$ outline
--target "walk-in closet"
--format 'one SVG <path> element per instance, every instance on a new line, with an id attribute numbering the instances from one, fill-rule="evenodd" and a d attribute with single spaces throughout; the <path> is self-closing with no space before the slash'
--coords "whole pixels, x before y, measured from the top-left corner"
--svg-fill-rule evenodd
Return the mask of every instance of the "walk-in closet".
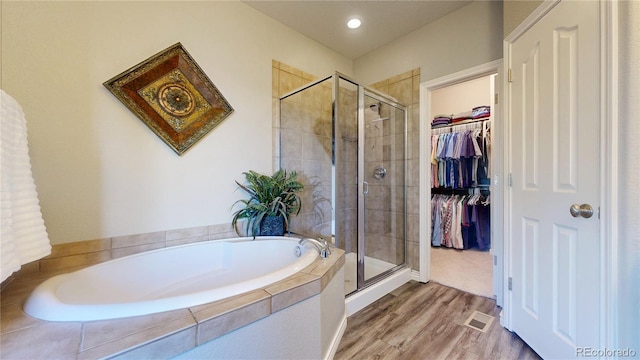
<path id="1" fill-rule="evenodd" d="M 491 142 L 494 105 L 494 90 L 495 74 L 481 77 L 431 91 L 430 113 L 427 119 L 430 132 L 428 141 L 431 145 L 429 157 L 430 175 L 428 182 L 431 189 L 428 203 L 431 208 L 430 231 L 430 280 L 486 297 L 493 297 L 493 257 L 491 251 Z"/>

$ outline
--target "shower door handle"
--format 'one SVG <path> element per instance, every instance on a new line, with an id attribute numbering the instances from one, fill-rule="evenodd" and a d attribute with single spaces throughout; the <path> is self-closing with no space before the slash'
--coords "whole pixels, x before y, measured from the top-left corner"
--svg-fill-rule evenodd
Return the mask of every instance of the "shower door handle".
<path id="1" fill-rule="evenodd" d="M 363 183 L 363 194 L 368 194 L 369 190 L 369 183 L 365 181 Z"/>

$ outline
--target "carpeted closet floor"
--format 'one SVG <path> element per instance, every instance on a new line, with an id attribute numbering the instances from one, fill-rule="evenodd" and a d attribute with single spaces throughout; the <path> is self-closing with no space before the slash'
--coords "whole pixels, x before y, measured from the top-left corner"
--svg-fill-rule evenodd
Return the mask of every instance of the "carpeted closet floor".
<path id="1" fill-rule="evenodd" d="M 458 250 L 449 248 L 437 247 L 431 247 L 431 268 L 430 280 L 448 286 L 474 294 L 490 298 L 494 298 L 493 284 L 493 257 L 489 251 L 480 251 L 472 249 L 466 250 Z"/>

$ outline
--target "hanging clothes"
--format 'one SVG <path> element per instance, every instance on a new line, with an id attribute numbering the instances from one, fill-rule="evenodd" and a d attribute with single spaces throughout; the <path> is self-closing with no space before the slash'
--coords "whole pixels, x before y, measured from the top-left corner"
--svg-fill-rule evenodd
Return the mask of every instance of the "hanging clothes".
<path id="1" fill-rule="evenodd" d="M 431 242 L 433 246 L 461 249 L 477 248 L 484 251 L 490 249 L 490 214 L 489 198 L 482 195 L 460 195 L 434 194 L 431 199 L 432 221 L 431 220 L 432 234 Z"/>
<path id="2" fill-rule="evenodd" d="M 473 248 L 481 250 L 489 250 L 491 245 L 490 232 L 490 196 L 488 192 L 490 181 L 490 151 L 491 145 L 490 120 L 486 120 L 490 114 L 490 107 L 483 106 L 475 108 L 470 112 L 453 115 L 453 124 L 443 129 L 434 130 L 431 139 L 431 187 L 439 193 L 431 197 L 432 214 L 431 225 L 432 232 L 431 245 L 463 250 Z M 454 124 L 458 121 L 472 121 L 466 123 Z"/>
<path id="3" fill-rule="evenodd" d="M 474 129 L 470 130 L 456 131 L 440 134 L 433 134 L 431 140 L 431 188 L 449 188 L 454 189 L 467 188 L 489 183 L 489 155 L 490 139 L 485 138 L 486 132 L 481 129 Z"/>

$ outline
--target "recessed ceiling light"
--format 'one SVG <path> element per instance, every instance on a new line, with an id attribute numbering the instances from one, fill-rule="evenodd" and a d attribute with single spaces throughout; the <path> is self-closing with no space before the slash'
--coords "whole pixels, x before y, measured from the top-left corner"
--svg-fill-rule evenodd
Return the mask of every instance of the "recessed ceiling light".
<path id="1" fill-rule="evenodd" d="M 362 22 L 361 21 L 360 19 L 356 18 L 352 18 L 347 22 L 347 26 L 351 29 L 355 29 L 360 27 Z"/>

